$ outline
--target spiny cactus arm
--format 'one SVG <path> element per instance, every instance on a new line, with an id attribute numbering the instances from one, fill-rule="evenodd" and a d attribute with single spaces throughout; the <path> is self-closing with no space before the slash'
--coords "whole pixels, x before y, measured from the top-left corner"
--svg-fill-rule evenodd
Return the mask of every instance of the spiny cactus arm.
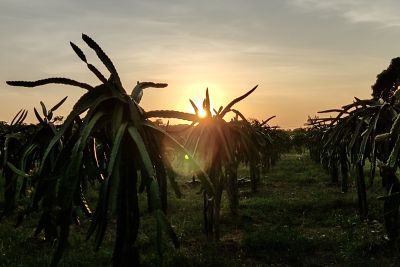
<path id="1" fill-rule="evenodd" d="M 355 97 L 355 101 L 353 103 L 346 105 L 342 106 L 342 108 L 346 111 L 350 110 L 352 108 L 359 106 L 364 106 L 371 105 L 377 102 L 377 100 L 371 99 L 359 99 Z"/>
<path id="2" fill-rule="evenodd" d="M 315 124 L 321 125 L 321 124 L 325 125 L 327 123 L 331 124 L 330 123 L 336 119 L 334 118 L 309 118 L 308 123 L 308 125 L 317 125 Z"/>
<path id="3" fill-rule="evenodd" d="M 7 81 L 6 83 L 11 86 L 32 87 L 40 86 L 48 84 L 61 84 L 75 86 L 83 88 L 90 91 L 94 88 L 91 85 L 84 83 L 79 82 L 68 78 L 56 77 L 55 78 L 51 78 L 43 79 L 35 81 Z"/>
<path id="4" fill-rule="evenodd" d="M 164 88 L 168 86 L 168 84 L 167 83 L 163 83 L 145 82 L 140 82 L 138 81 L 136 86 L 133 89 L 131 93 L 131 99 L 135 101 L 136 103 L 140 103 L 141 99 L 143 95 L 143 90 L 147 88 Z"/>
<path id="5" fill-rule="evenodd" d="M 57 110 L 66 100 L 68 97 L 67 95 L 66 97 L 65 97 L 59 102 L 50 109 L 51 112 L 53 112 Z"/>
<path id="6" fill-rule="evenodd" d="M 249 122 L 241 112 L 235 109 L 234 109 L 229 110 L 237 115 L 235 116 L 239 116 L 243 121 L 246 125 L 250 126 L 250 123 Z"/>
<path id="7" fill-rule="evenodd" d="M 19 110 L 12 120 L 10 124 L 11 125 L 13 125 L 14 122 L 21 113 L 22 112 L 26 111 L 24 109 L 20 109 L 22 110 Z"/>
<path id="8" fill-rule="evenodd" d="M 198 115 L 199 111 L 198 107 L 196 106 L 194 102 L 190 99 L 189 100 L 194 110 L 196 115 Z"/>
<path id="9" fill-rule="evenodd" d="M 42 112 L 45 118 L 46 117 L 48 116 L 48 114 L 45 104 L 41 101 L 40 100 L 40 104 L 42 108 Z"/>
<path id="10" fill-rule="evenodd" d="M 341 109 L 329 109 L 327 110 L 319 111 L 316 113 L 326 113 L 339 112 L 339 113 L 344 111 Z M 343 112 L 347 113 L 349 112 L 345 111 Z"/>
<path id="11" fill-rule="evenodd" d="M 94 50 L 99 58 L 111 74 L 115 81 L 118 86 L 121 90 L 123 87 L 121 81 L 115 67 L 110 59 L 97 43 L 88 36 L 84 34 L 82 34 L 82 38 L 84 42 L 85 41 L 88 46 Z"/>
<path id="12" fill-rule="evenodd" d="M 222 111 L 219 116 L 222 118 L 223 118 L 226 113 L 233 107 L 233 105 L 239 102 L 245 98 L 253 92 L 258 86 L 257 84 L 256 86 L 249 91 L 245 94 L 237 98 L 236 98 L 229 103 Z"/>
<path id="13" fill-rule="evenodd" d="M 220 106 L 217 112 L 215 109 L 213 109 L 215 113 L 215 115 L 219 116 L 219 115 L 223 109 L 223 106 Z"/>
<path id="14" fill-rule="evenodd" d="M 209 91 L 207 87 L 206 90 L 206 97 L 203 102 L 203 110 L 204 110 L 209 113 L 211 113 L 210 110 L 210 102 Z"/>
<path id="15" fill-rule="evenodd" d="M 265 125 L 271 120 L 277 116 L 275 115 L 272 116 L 263 121 L 262 122 L 260 126 L 264 126 Z"/>
<path id="16" fill-rule="evenodd" d="M 40 123 L 44 123 L 44 121 L 41 117 L 37 110 L 36 109 L 35 107 L 34 109 L 34 113 L 36 117 L 39 122 Z"/>
<path id="17" fill-rule="evenodd" d="M 87 66 L 89 70 L 90 70 L 95 74 L 98 79 L 104 83 L 108 82 L 107 81 L 107 80 L 103 75 L 96 67 L 89 63 L 88 63 L 85 55 L 81 49 L 76 45 L 74 43 L 70 42 L 70 44 L 74 51 L 83 62 L 86 63 Z"/>
<path id="18" fill-rule="evenodd" d="M 26 119 L 28 112 L 28 110 L 22 109 L 14 116 L 14 117 L 10 124 L 10 126 L 14 125 L 18 125 L 24 123 L 22 122 Z"/>
<path id="19" fill-rule="evenodd" d="M 317 113 L 323 113 L 338 112 L 338 115 L 331 121 L 330 125 L 333 125 L 342 118 L 343 115 L 347 115 L 351 114 L 352 111 L 349 112 L 349 110 L 353 109 L 353 108 L 366 107 L 370 105 L 373 105 L 377 103 L 377 101 L 372 99 L 360 99 L 355 97 L 355 101 L 353 103 L 343 106 L 342 105 L 342 109 L 335 109 L 320 111 Z"/>

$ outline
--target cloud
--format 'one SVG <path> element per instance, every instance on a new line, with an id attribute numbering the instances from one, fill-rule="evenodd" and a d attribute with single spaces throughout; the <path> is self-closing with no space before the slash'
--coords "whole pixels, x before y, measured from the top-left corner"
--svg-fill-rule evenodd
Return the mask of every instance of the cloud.
<path id="1" fill-rule="evenodd" d="M 400 27 L 400 18 L 397 12 L 400 7 L 400 2 L 391 0 L 376 1 L 372 0 L 342 0 L 330 1 L 308 0 L 290 0 L 289 3 L 297 7 L 310 11 L 317 11 L 331 13 L 340 16 L 353 23 L 373 23 L 383 27 Z"/>

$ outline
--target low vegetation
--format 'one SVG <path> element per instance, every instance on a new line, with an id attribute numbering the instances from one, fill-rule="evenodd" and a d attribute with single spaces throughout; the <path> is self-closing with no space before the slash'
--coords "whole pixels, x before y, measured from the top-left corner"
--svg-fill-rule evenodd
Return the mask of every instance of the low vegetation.
<path id="1" fill-rule="evenodd" d="M 349 192 L 345 195 L 329 183 L 329 176 L 319 165 L 310 160 L 307 154 L 290 153 L 285 155 L 269 173 L 261 177 L 261 185 L 257 194 L 252 195 L 250 183 L 239 186 L 240 200 L 240 212 L 238 216 L 231 216 L 229 210 L 229 202 L 225 194 L 222 199 L 221 234 L 219 243 L 209 243 L 203 232 L 201 211 L 203 202 L 201 194 L 198 194 L 200 186 L 189 183 L 188 177 L 181 177 L 177 179 L 184 197 L 178 199 L 172 193 L 169 205 L 169 217 L 177 235 L 181 242 L 181 248 L 176 250 L 167 241 L 163 241 L 164 266 L 354 266 L 394 266 L 398 264 L 397 248 L 385 239 L 381 215 L 382 206 L 380 202 L 371 201 L 368 220 L 361 222 L 355 212 L 357 208 L 357 200 L 356 189 L 353 183 L 349 183 Z M 26 220 L 23 227 L 14 228 L 15 218 L 8 218 L 3 221 L 0 230 L 2 238 L 0 250 L 0 261 L 3 266 L 43 266 L 49 263 L 54 245 L 44 242 L 41 236 L 34 238 L 30 237 L 35 226 L 35 213 Z M 85 242 L 85 233 L 89 223 L 83 220 L 81 226 L 74 226 L 65 256 L 59 266 L 109 266 L 111 262 L 110 258 L 113 250 L 113 231 L 107 231 L 102 247 L 98 252 L 93 252 L 91 242 Z M 142 220 L 143 226 L 139 233 L 138 242 L 141 252 L 142 266 L 155 266 L 160 262 L 155 249 L 155 239 L 153 218 L 146 214 Z M 368 196 L 371 200 L 380 194 L 380 186 L 375 186 L 369 190 Z M 239 170 L 239 177 L 248 177 L 248 170 L 242 167 Z"/>

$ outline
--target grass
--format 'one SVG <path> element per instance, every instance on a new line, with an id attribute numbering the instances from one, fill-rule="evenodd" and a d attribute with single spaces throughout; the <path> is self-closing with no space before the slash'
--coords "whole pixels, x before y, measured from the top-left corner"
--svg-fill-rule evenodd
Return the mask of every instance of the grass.
<path id="1" fill-rule="evenodd" d="M 308 159 L 308 155 L 288 154 L 266 175 L 262 179 L 262 186 L 257 194 L 251 194 L 248 187 L 241 187 L 240 215 L 231 217 L 225 198 L 222 209 L 222 223 L 221 242 L 217 244 L 207 242 L 202 230 L 202 195 L 198 194 L 199 188 L 186 185 L 187 178 L 179 179 L 184 195 L 180 200 L 171 194 L 168 215 L 173 226 L 182 243 L 180 249 L 176 250 L 165 236 L 163 247 L 163 266 L 347 266 L 398 266 L 400 263 L 398 247 L 385 241 L 381 215 L 382 203 L 375 199 L 380 193 L 379 177 L 376 177 L 376 185 L 368 190 L 370 214 L 368 221 L 361 222 L 357 216 L 357 202 L 355 188 L 351 187 L 347 194 L 342 194 L 339 187 L 328 184 L 329 178 L 319 166 Z M 4 219 L 0 225 L 0 266 L 45 266 L 51 258 L 53 245 L 31 237 L 35 222 L 35 215 L 25 221 L 22 227 L 14 228 L 15 218 Z M 59 266 L 109 266 L 111 261 L 113 240 L 114 235 L 111 223 L 104 243 L 98 252 L 93 252 L 92 242 L 84 242 L 88 222 L 82 219 L 82 226 L 73 226 L 69 249 Z M 138 238 L 138 245 L 141 250 L 141 260 L 144 266 L 155 266 L 159 264 L 159 258 L 156 252 L 153 217 L 144 213 L 141 222 L 141 231 Z M 246 170 L 242 168 L 240 176 L 247 176 Z"/>

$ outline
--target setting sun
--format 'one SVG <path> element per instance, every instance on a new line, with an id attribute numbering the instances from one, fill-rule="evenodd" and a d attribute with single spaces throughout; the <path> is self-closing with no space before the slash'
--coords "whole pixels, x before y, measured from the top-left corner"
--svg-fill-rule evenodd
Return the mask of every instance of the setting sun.
<path id="1" fill-rule="evenodd" d="M 198 114 L 199 117 L 201 118 L 205 118 L 207 116 L 207 112 L 203 109 L 199 109 Z"/>

